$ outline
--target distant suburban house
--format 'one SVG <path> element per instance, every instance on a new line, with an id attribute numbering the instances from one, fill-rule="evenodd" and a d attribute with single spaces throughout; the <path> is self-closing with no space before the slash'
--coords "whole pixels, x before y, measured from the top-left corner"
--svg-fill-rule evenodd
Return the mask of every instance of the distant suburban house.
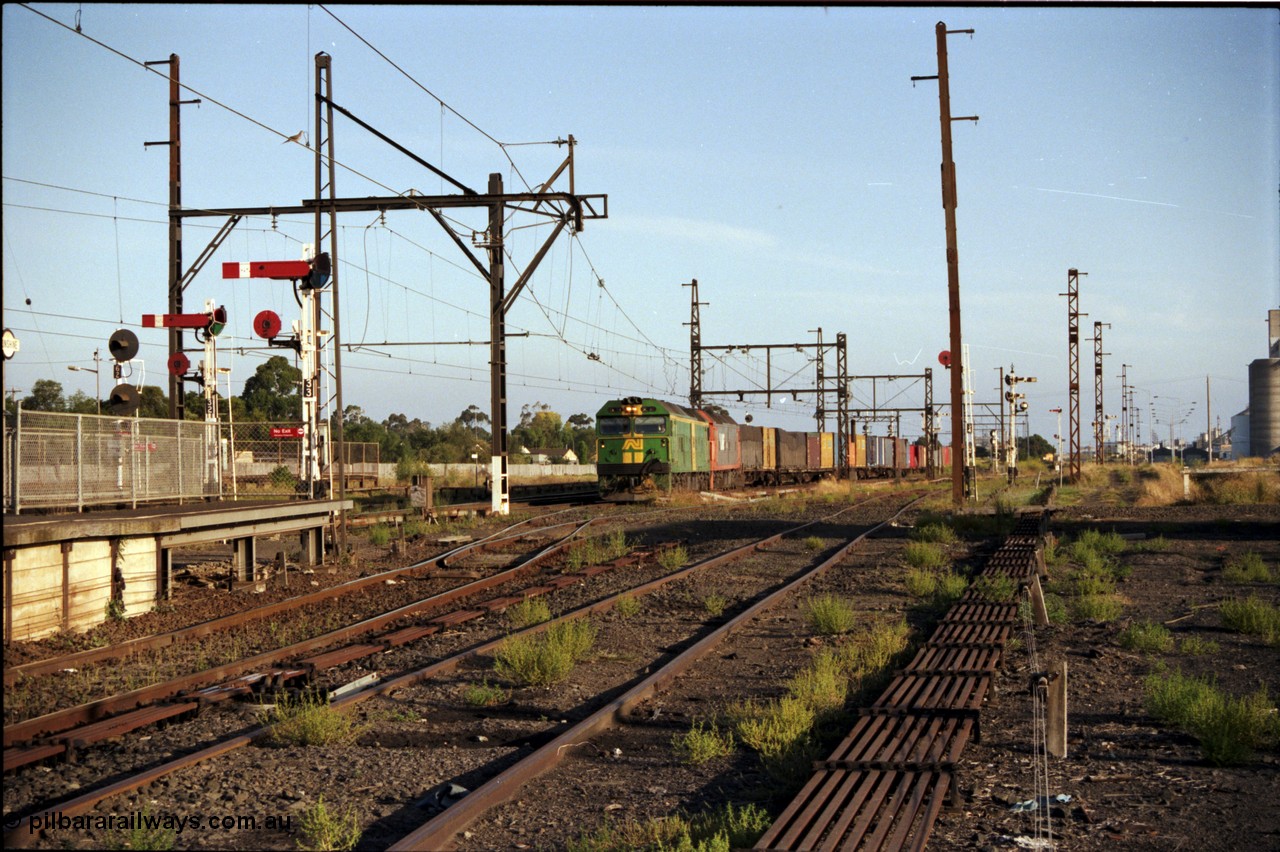
<path id="1" fill-rule="evenodd" d="M 575 452 L 568 448 L 546 448 L 529 450 L 522 447 L 522 452 L 527 452 L 530 457 L 530 463 L 537 464 L 578 464 L 579 460 Z"/>

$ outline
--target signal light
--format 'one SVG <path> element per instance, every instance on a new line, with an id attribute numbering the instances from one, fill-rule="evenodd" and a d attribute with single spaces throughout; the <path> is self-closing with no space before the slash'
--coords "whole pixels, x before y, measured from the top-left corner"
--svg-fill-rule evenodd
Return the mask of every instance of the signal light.
<path id="1" fill-rule="evenodd" d="M 946 368 L 950 368 L 951 364 L 951 354 L 950 350 L 943 350 L 939 352 L 938 360 L 941 365 Z"/>
<path id="2" fill-rule="evenodd" d="M 168 370 L 172 376 L 181 376 L 185 375 L 190 367 L 190 360 L 181 352 L 176 352 L 167 360 Z"/>
<path id="3" fill-rule="evenodd" d="M 304 289 L 320 289 L 327 285 L 331 276 L 332 268 L 330 256 L 326 251 L 318 254 L 311 263 L 311 269 L 309 277 L 304 285 Z"/>
<path id="4" fill-rule="evenodd" d="M 136 413 L 140 406 L 141 400 L 139 392 L 132 384 L 121 384 L 112 389 L 107 406 L 110 413 L 117 416 L 131 416 Z"/>
<path id="5" fill-rule="evenodd" d="M 136 356 L 139 350 L 139 342 L 135 333 L 128 329 L 119 329 L 110 336 L 108 343 L 108 349 L 114 360 L 121 362 L 129 361 Z"/>
<path id="6" fill-rule="evenodd" d="M 206 330 L 209 336 L 216 336 L 221 333 L 225 326 L 227 321 L 227 315 L 225 306 L 220 306 L 209 313 L 210 320 Z"/>
<path id="7" fill-rule="evenodd" d="M 282 322 L 280 318 L 275 312 L 268 310 L 263 310 L 254 317 L 253 324 L 254 331 L 258 336 L 270 340 L 279 334 L 282 328 Z"/>

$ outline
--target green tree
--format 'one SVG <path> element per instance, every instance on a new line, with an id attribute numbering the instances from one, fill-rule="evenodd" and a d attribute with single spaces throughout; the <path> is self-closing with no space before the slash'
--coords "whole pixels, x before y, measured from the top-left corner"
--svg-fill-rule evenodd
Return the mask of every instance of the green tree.
<path id="1" fill-rule="evenodd" d="M 567 421 L 566 428 L 569 433 L 571 445 L 580 461 L 584 463 L 592 461 L 595 457 L 595 448 L 597 444 L 597 437 L 593 417 L 584 413 L 580 413 L 571 416 Z"/>
<path id="2" fill-rule="evenodd" d="M 298 421 L 301 416 L 301 402 L 300 387 L 303 373 L 283 356 L 272 356 L 257 368 L 255 372 L 246 382 L 241 397 L 246 407 L 246 419 L 271 422 Z"/>
<path id="3" fill-rule="evenodd" d="M 1039 434 L 1032 434 L 1028 440 L 1019 442 L 1019 446 L 1023 453 L 1020 457 L 1025 459 L 1027 456 L 1026 451 L 1029 443 L 1030 452 L 1029 455 L 1033 458 L 1042 458 L 1047 454 L 1056 452 L 1055 447 Z"/>
<path id="4" fill-rule="evenodd" d="M 24 398 L 22 402 L 23 409 L 33 411 L 58 412 L 66 411 L 67 404 L 64 398 L 62 385 L 58 381 L 47 379 L 40 379 L 33 382 L 31 394 Z"/>
<path id="5" fill-rule="evenodd" d="M 99 402 L 81 391 L 76 391 L 67 401 L 66 406 L 66 410 L 72 413 L 85 414 L 97 414 L 98 410 Z"/>
<path id="6" fill-rule="evenodd" d="M 168 398 L 164 391 L 158 386 L 142 386 L 140 393 L 140 405 L 136 416 L 146 418 L 169 418 Z M 203 406 L 201 402 L 199 410 L 203 412 Z"/>

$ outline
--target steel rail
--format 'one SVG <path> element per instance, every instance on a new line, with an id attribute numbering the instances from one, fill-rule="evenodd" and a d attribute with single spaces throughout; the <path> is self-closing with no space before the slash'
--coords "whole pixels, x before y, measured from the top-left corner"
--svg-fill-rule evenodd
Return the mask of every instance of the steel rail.
<path id="1" fill-rule="evenodd" d="M 3 734 L 5 747 L 68 731 L 77 726 L 105 720 L 113 714 L 134 709 L 182 694 L 189 690 L 218 683 L 224 679 L 287 659 L 376 630 L 406 616 L 445 605 L 512 580 L 535 567 L 547 558 L 572 544 L 574 537 L 594 521 L 588 520 L 558 542 L 547 546 L 520 564 L 498 573 L 302 641 L 240 660 L 95 701 L 57 711 L 5 727 Z M 17 763 L 6 754 L 10 769 L 29 761 Z M 444 556 L 435 560 L 444 565 Z"/>
<path id="2" fill-rule="evenodd" d="M 315 592 L 213 619 L 173 631 L 138 638 L 102 648 L 88 649 L 57 657 L 4 667 L 4 682 L 7 687 L 22 677 L 34 677 L 53 673 L 69 667 L 80 667 L 90 663 L 118 659 L 149 650 L 155 650 L 178 642 L 228 630 L 247 622 L 326 600 L 365 588 L 406 573 L 445 565 L 448 560 L 462 555 L 471 550 L 491 547 L 522 536 L 495 537 L 532 522 L 532 518 L 509 527 L 479 541 L 466 544 L 425 560 L 406 566 L 355 579 Z M 538 529 L 543 532 L 573 524 L 569 522 Z"/>
<path id="3" fill-rule="evenodd" d="M 560 623 L 609 609 L 622 597 L 645 593 L 704 569 L 753 552 L 820 521 L 812 521 L 692 565 L 661 578 L 624 591 L 551 620 L 477 645 L 422 668 L 344 696 L 330 703 L 336 709 L 348 708 L 379 695 L 390 694 L 402 688 L 454 670 L 465 661 L 493 651 L 511 636 L 534 635 Z M 137 789 L 180 770 L 215 758 L 249 744 L 270 733 L 275 725 L 263 725 L 251 731 L 211 745 L 190 754 L 178 757 L 134 775 L 60 803 L 49 803 L 34 810 L 35 815 L 54 806 L 62 815 L 73 816 L 83 814 L 102 801 Z M 29 829 L 29 814 L 7 824 L 4 839 L 5 848 L 26 848 L 36 837 Z M 836 513 L 832 517 L 888 495 L 877 495 Z M 919 499 L 918 497 L 875 528 L 883 526 Z"/>
<path id="4" fill-rule="evenodd" d="M 486 782 L 391 846 L 389 850 L 441 850 L 454 848 L 455 837 L 491 808 L 512 798 L 521 787 L 558 764 L 567 749 L 622 721 L 631 709 L 683 673 L 740 627 L 788 597 L 797 589 L 844 559 L 851 550 L 873 533 L 893 520 L 922 497 L 916 497 L 885 520 L 847 542 L 830 557 L 759 600 L 679 654 L 655 672 L 580 722 L 570 727 L 543 746 Z M 764 549 L 786 536 L 849 511 L 860 503 L 818 521 L 812 521 L 766 539 L 692 566 L 690 570 L 724 562 L 726 558 Z"/>

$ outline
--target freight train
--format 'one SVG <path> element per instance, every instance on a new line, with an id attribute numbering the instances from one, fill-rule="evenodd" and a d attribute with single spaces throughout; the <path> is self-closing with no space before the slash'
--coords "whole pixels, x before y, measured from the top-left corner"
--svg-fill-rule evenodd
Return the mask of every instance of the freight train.
<path id="1" fill-rule="evenodd" d="M 611 501 L 650 499 L 659 490 L 727 490 L 741 487 L 809 482 L 837 475 L 836 436 L 829 432 L 801 432 L 739 424 L 725 414 L 686 407 L 654 399 L 631 397 L 606 402 L 597 414 L 597 471 L 600 494 Z M 893 468 L 925 467 L 925 455 L 905 441 L 863 435 L 850 442 L 849 459 L 858 477 L 893 475 Z"/>

